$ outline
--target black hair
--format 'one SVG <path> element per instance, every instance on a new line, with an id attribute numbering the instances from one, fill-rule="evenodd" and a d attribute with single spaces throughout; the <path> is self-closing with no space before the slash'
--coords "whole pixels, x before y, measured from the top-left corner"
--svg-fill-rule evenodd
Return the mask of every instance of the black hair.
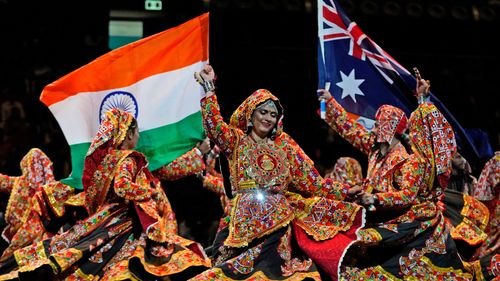
<path id="1" fill-rule="evenodd" d="M 135 130 L 137 127 L 137 120 L 134 118 L 133 118 L 130 124 L 128 129 L 129 131 L 131 130 Z"/>

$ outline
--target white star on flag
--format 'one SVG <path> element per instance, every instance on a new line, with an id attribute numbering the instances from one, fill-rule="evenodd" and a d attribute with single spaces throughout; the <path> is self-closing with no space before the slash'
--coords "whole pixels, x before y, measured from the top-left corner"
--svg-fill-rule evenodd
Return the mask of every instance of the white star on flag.
<path id="1" fill-rule="evenodd" d="M 364 82 L 365 79 L 356 79 L 355 76 L 355 71 L 356 70 L 352 69 L 348 76 L 341 71 L 340 72 L 342 81 L 335 84 L 338 86 L 343 89 L 341 98 L 343 99 L 348 96 L 352 98 L 355 103 L 357 102 L 356 99 L 356 95 L 359 95 L 364 96 L 365 94 L 360 90 L 359 85 Z"/>

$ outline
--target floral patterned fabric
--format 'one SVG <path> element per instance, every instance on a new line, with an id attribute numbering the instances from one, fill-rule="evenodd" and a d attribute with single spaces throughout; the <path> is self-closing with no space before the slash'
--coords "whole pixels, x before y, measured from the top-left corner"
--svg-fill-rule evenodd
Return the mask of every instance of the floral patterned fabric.
<path id="1" fill-rule="evenodd" d="M 319 276 L 313 263 L 301 257 L 295 250 L 285 254 L 277 242 L 288 232 L 290 222 L 297 222 L 313 237 L 319 240 L 332 239 L 337 233 L 353 227 L 354 218 L 359 214 L 360 207 L 351 203 L 342 202 L 347 192 L 347 187 L 330 179 L 323 179 L 315 168 L 314 164 L 291 137 L 282 131 L 283 110 L 277 98 L 268 91 L 262 89 L 256 91 L 243 102 L 233 114 L 229 125 L 223 121 L 215 95 L 202 99 L 201 103 L 205 130 L 229 161 L 230 178 L 233 196 L 228 226 L 219 231 L 214 244 L 215 253 L 212 257 L 217 266 L 192 280 L 237 280 L 246 279 L 265 280 L 301 280 L 300 278 L 310 277 L 317 280 Z M 257 142 L 247 134 L 252 114 L 257 106 L 269 100 L 273 101 L 278 108 L 277 124 L 268 142 Z M 247 265 L 245 270 L 236 270 L 236 264 L 242 264 L 244 259 Z M 274 257 L 263 255 L 271 252 L 278 254 Z M 295 240 L 294 234 L 288 239 Z"/>
<path id="2" fill-rule="evenodd" d="M 84 192 L 77 193 L 73 188 L 57 181 L 55 181 L 43 186 L 29 201 L 29 206 L 20 217 L 22 217 L 22 224 L 13 236 L 9 245 L 0 258 L 0 261 L 4 261 L 10 257 L 14 251 L 28 245 L 53 236 L 63 227 L 68 227 L 73 225 L 78 218 L 85 218 L 86 213 L 81 210 L 76 217 L 71 215 L 66 215 L 66 209 L 71 208 L 75 212 L 74 207 L 83 207 L 85 194 Z M 154 175 L 163 180 L 174 180 L 194 174 L 199 173 L 204 167 L 202 157 L 193 149 L 166 165 L 155 171 Z"/>
<path id="3" fill-rule="evenodd" d="M 64 226 L 73 224 L 75 218 L 71 215 L 66 215 L 66 208 L 69 206 L 83 206 L 83 202 L 66 204 L 74 195 L 74 189 L 58 181 L 54 181 L 43 186 L 29 199 L 27 208 L 23 210 L 22 219 L 22 223 L 13 236 L 9 244 L 0 257 L 0 262 L 5 261 L 17 250 L 32 243 L 35 243 L 52 236 Z"/>
<path id="4" fill-rule="evenodd" d="M 29 208 L 29 204 L 30 198 L 46 184 L 55 181 L 53 173 L 53 165 L 51 160 L 38 148 L 33 148 L 22 158 L 20 165 L 22 175 L 18 177 L 14 177 L 0 174 L 0 192 L 10 193 L 6 210 L 4 215 L 7 225 L 1 236 L 9 243 L 23 222 L 23 217 L 25 210 Z"/>
<path id="5" fill-rule="evenodd" d="M 434 177 L 437 177 L 438 183 L 442 188 L 447 188 L 451 170 L 451 161 L 456 152 L 457 147 L 453 130 L 451 126 L 445 118 L 433 104 L 429 102 L 425 102 L 418 107 L 412 114 L 409 121 L 411 126 L 409 135 L 412 143 L 412 149 L 429 162 L 433 170 L 431 176 L 426 180 L 431 183 L 434 182 Z"/>
<path id="6" fill-rule="evenodd" d="M 498 201 L 499 195 L 498 188 L 500 181 L 500 151 L 497 151 L 493 157 L 485 163 L 480 175 L 476 186 L 472 193 L 474 197 L 482 201 L 487 201 L 497 199 Z"/>

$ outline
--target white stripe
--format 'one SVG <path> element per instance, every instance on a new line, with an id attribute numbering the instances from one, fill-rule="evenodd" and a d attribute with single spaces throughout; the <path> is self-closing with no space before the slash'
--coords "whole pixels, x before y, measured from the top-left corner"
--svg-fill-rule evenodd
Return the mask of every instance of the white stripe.
<path id="1" fill-rule="evenodd" d="M 114 91 L 124 91 L 130 93 L 136 98 L 138 106 L 138 116 L 139 130 L 144 131 L 175 123 L 192 114 L 200 111 L 200 100 L 203 90 L 193 77 L 194 72 L 202 69 L 206 62 L 198 62 L 192 65 L 172 71 L 148 77 L 127 87 L 95 92 L 82 92 L 50 106 L 51 111 L 57 120 L 67 140 L 69 145 L 91 141 L 97 131 L 99 124 L 99 110 L 103 99 L 110 93 Z"/>

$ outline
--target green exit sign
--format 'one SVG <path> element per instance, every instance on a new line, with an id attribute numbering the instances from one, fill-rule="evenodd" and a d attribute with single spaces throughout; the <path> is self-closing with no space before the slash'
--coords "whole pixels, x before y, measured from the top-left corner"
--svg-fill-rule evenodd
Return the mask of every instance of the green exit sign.
<path id="1" fill-rule="evenodd" d="M 160 0 L 146 0 L 145 3 L 145 10 L 153 10 L 158 11 L 162 10 L 162 1 Z"/>

